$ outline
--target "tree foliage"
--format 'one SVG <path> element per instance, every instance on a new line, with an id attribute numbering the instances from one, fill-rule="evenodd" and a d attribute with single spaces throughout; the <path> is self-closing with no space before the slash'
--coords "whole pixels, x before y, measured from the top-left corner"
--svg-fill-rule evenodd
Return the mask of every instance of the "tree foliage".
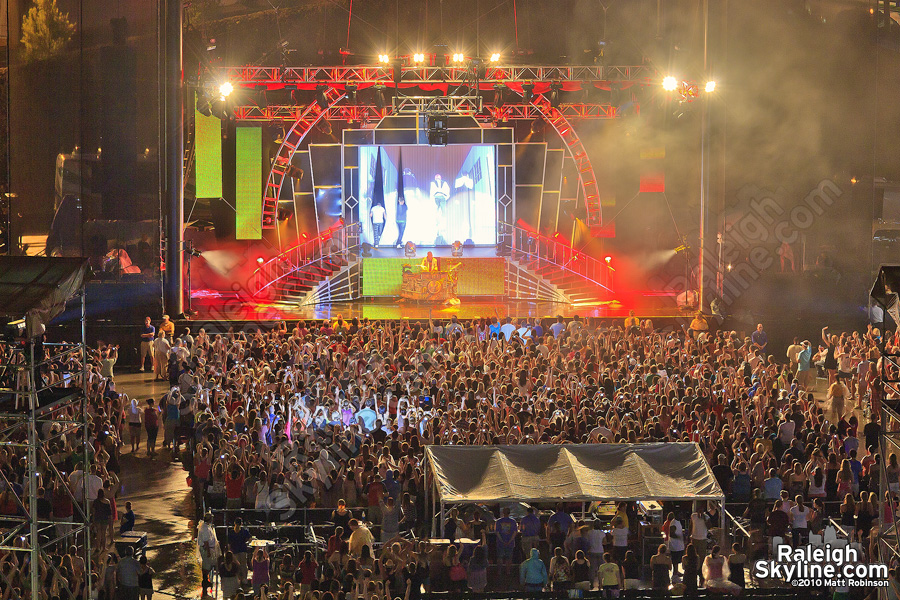
<path id="1" fill-rule="evenodd" d="M 58 7 L 56 0 L 34 0 L 34 4 L 23 19 L 22 30 L 23 59 L 27 62 L 51 58 L 61 52 L 70 41 L 75 31 L 75 25 L 69 21 L 68 15 L 61 12 Z"/>

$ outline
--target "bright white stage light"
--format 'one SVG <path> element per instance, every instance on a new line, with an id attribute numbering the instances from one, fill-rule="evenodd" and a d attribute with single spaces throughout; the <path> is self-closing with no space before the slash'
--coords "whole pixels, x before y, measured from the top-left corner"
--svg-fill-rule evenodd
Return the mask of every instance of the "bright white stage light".
<path id="1" fill-rule="evenodd" d="M 669 91 L 674 91 L 677 87 L 677 81 L 675 77 L 671 76 L 668 76 L 663 79 L 662 85 L 664 90 Z"/>
<path id="2" fill-rule="evenodd" d="M 220 85 L 219 90 L 220 93 L 223 98 L 231 94 L 233 90 L 233 86 L 230 82 L 226 81 Z"/>
<path id="3" fill-rule="evenodd" d="M 419 63 L 424 62 L 424 54 L 420 53 L 415 53 L 413 56 L 413 60 L 415 63 Z"/>
<path id="4" fill-rule="evenodd" d="M 490 57 L 490 62 L 498 62 L 500 59 L 500 53 L 492 53 Z"/>
<path id="5" fill-rule="evenodd" d="M 457 63 L 462 63 L 465 59 L 464 54 L 460 53 L 454 53 L 452 56 L 452 62 Z"/>
<path id="6" fill-rule="evenodd" d="M 712 80 L 711 80 L 707 82 L 705 86 L 705 90 L 707 93 L 711 93 L 715 91 L 716 87 L 716 82 Z"/>
<path id="7" fill-rule="evenodd" d="M 386 64 L 390 62 L 390 57 L 386 54 L 378 54 L 378 59 L 380 63 Z"/>

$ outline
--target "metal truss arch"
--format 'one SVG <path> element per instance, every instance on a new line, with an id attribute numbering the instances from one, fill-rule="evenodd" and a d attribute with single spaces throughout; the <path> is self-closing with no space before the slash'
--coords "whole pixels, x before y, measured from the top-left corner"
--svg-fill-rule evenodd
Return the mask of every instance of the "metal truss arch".
<path id="1" fill-rule="evenodd" d="M 293 155 L 298 149 L 308 133 L 321 119 L 326 117 L 330 109 L 336 106 L 346 96 L 340 91 L 329 87 L 323 91 L 326 105 L 324 109 L 314 102 L 304 107 L 299 107 L 298 113 L 294 122 L 286 134 L 273 159 L 263 196 L 262 229 L 274 229 L 277 217 L 277 209 L 282 187 L 287 176 L 291 169 Z"/>

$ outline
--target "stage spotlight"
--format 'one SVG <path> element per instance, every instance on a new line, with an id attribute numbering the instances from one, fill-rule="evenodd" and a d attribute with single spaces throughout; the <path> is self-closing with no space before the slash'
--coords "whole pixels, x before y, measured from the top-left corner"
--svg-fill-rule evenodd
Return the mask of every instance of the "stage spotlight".
<path id="1" fill-rule="evenodd" d="M 475 58 L 471 61 L 474 72 L 477 80 L 482 80 L 486 79 L 486 66 L 484 62 L 480 59 Z"/>
<path id="2" fill-rule="evenodd" d="M 234 88 L 230 82 L 226 81 L 220 85 L 219 90 L 221 97 L 224 98 L 228 97 L 232 92 Z"/>
<path id="3" fill-rule="evenodd" d="M 713 80 L 709 80 L 705 85 L 705 90 L 707 93 L 711 93 L 715 91 L 717 83 Z"/>
<path id="4" fill-rule="evenodd" d="M 460 53 L 454 53 L 452 56 L 452 62 L 455 63 L 460 63 L 464 62 L 465 58 L 464 54 Z"/>
<path id="5" fill-rule="evenodd" d="M 507 89 L 505 85 L 501 84 L 497 84 L 495 87 L 494 107 L 499 109 L 503 107 L 505 102 L 504 97 L 505 90 Z"/>
<path id="6" fill-rule="evenodd" d="M 326 110 L 328 107 L 328 102 L 326 98 L 325 93 L 327 86 L 323 85 L 318 85 L 316 88 L 316 101 L 318 105 L 322 110 Z"/>
<path id="7" fill-rule="evenodd" d="M 501 56 L 500 53 L 492 53 L 490 56 L 490 62 L 495 63 L 499 61 Z"/>
<path id="8" fill-rule="evenodd" d="M 197 111 L 201 113 L 204 116 L 208 117 L 212 115 L 212 111 L 211 100 L 208 95 L 208 94 L 204 93 L 198 96 L 196 106 Z"/>
<path id="9" fill-rule="evenodd" d="M 426 56 L 422 53 L 415 53 L 413 56 L 413 62 L 416 63 L 420 63 L 424 62 Z"/>
<path id="10" fill-rule="evenodd" d="M 535 87 L 534 83 L 526 83 L 522 85 L 523 91 L 523 97 L 526 103 L 531 103 L 534 99 L 534 87 Z"/>
<path id="11" fill-rule="evenodd" d="M 332 126 L 329 120 L 323 118 L 318 121 L 316 125 L 316 129 L 326 136 L 332 135 L 333 131 Z"/>
<path id="12" fill-rule="evenodd" d="M 260 265 L 262 265 L 265 261 L 264 257 L 260 257 L 257 257 L 256 262 Z"/>
<path id="13" fill-rule="evenodd" d="M 610 256 L 605 256 L 605 258 L 604 259 L 607 264 L 610 264 L 612 260 L 612 257 Z"/>
<path id="14" fill-rule="evenodd" d="M 368 258 L 372 256 L 372 252 L 373 246 L 366 242 L 362 244 L 361 249 L 362 249 L 361 256 L 365 258 Z"/>
<path id="15" fill-rule="evenodd" d="M 454 241 L 451 247 L 451 255 L 454 257 L 462 257 L 463 255 L 462 243 L 458 240 Z"/>
<path id="16" fill-rule="evenodd" d="M 552 108 L 558 108 L 561 102 L 561 98 L 562 84 L 558 82 L 551 83 L 550 90 L 549 101 Z"/>
<path id="17" fill-rule="evenodd" d="M 383 110 L 386 104 L 385 91 L 386 90 L 385 86 L 380 84 L 375 86 L 374 101 L 375 106 L 379 110 Z"/>
<path id="18" fill-rule="evenodd" d="M 532 121 L 530 129 L 530 133 L 533 135 L 539 135 L 543 133 L 545 129 L 545 122 L 542 118 L 538 117 Z"/>
<path id="19" fill-rule="evenodd" d="M 674 91 L 677 87 L 677 81 L 675 77 L 671 76 L 668 76 L 663 79 L 662 86 L 665 91 Z"/>
<path id="20" fill-rule="evenodd" d="M 406 257 L 411 258 L 416 256 L 416 245 L 412 241 L 408 241 L 404 247 L 404 252 Z"/>
<path id="21" fill-rule="evenodd" d="M 402 77 L 402 62 L 398 59 L 392 62 L 392 79 L 395 87 L 399 93 L 399 88 Z"/>
<path id="22" fill-rule="evenodd" d="M 385 54 L 380 54 L 379 53 L 378 58 L 379 63 L 386 64 L 390 62 L 390 58 L 389 55 Z"/>
<path id="23" fill-rule="evenodd" d="M 347 97 L 349 103 L 353 104 L 357 104 L 357 94 L 358 86 L 355 84 L 347 84 L 345 87 L 345 93 Z"/>

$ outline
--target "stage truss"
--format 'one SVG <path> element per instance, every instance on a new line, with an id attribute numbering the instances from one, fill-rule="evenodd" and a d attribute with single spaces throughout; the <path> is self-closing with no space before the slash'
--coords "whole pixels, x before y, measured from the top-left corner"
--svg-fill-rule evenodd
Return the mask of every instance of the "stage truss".
<path id="1" fill-rule="evenodd" d="M 232 82 L 242 92 L 235 95 L 233 106 L 235 116 L 239 121 L 293 122 L 273 161 L 263 196 L 262 228 L 270 230 L 275 228 L 279 198 L 294 155 L 313 126 L 321 119 L 346 121 L 366 128 L 390 114 L 439 112 L 474 116 L 484 127 L 514 120 L 545 119 L 560 136 L 577 167 L 580 188 L 587 210 L 587 224 L 592 236 L 602 235 L 602 211 L 597 182 L 590 160 L 570 120 L 616 118 L 620 112 L 614 104 L 582 102 L 551 103 L 551 93 L 596 89 L 625 91 L 634 86 L 651 85 L 656 73 L 651 66 L 498 66 L 472 61 L 458 65 L 449 64 L 449 58 L 431 55 L 427 66 L 412 64 L 409 57 L 378 66 L 292 67 L 243 66 L 219 69 L 217 76 Z M 308 104 L 294 103 L 287 104 L 269 103 L 265 93 L 278 90 L 316 91 L 319 98 Z M 356 100 L 358 91 L 375 88 L 383 101 L 389 92 L 392 103 L 362 104 Z M 484 106 L 482 92 L 495 92 L 492 106 Z M 434 66 L 440 60 L 447 62 L 447 66 Z M 417 90 L 435 95 L 414 95 Z M 633 92 L 629 102 L 637 103 Z"/>

